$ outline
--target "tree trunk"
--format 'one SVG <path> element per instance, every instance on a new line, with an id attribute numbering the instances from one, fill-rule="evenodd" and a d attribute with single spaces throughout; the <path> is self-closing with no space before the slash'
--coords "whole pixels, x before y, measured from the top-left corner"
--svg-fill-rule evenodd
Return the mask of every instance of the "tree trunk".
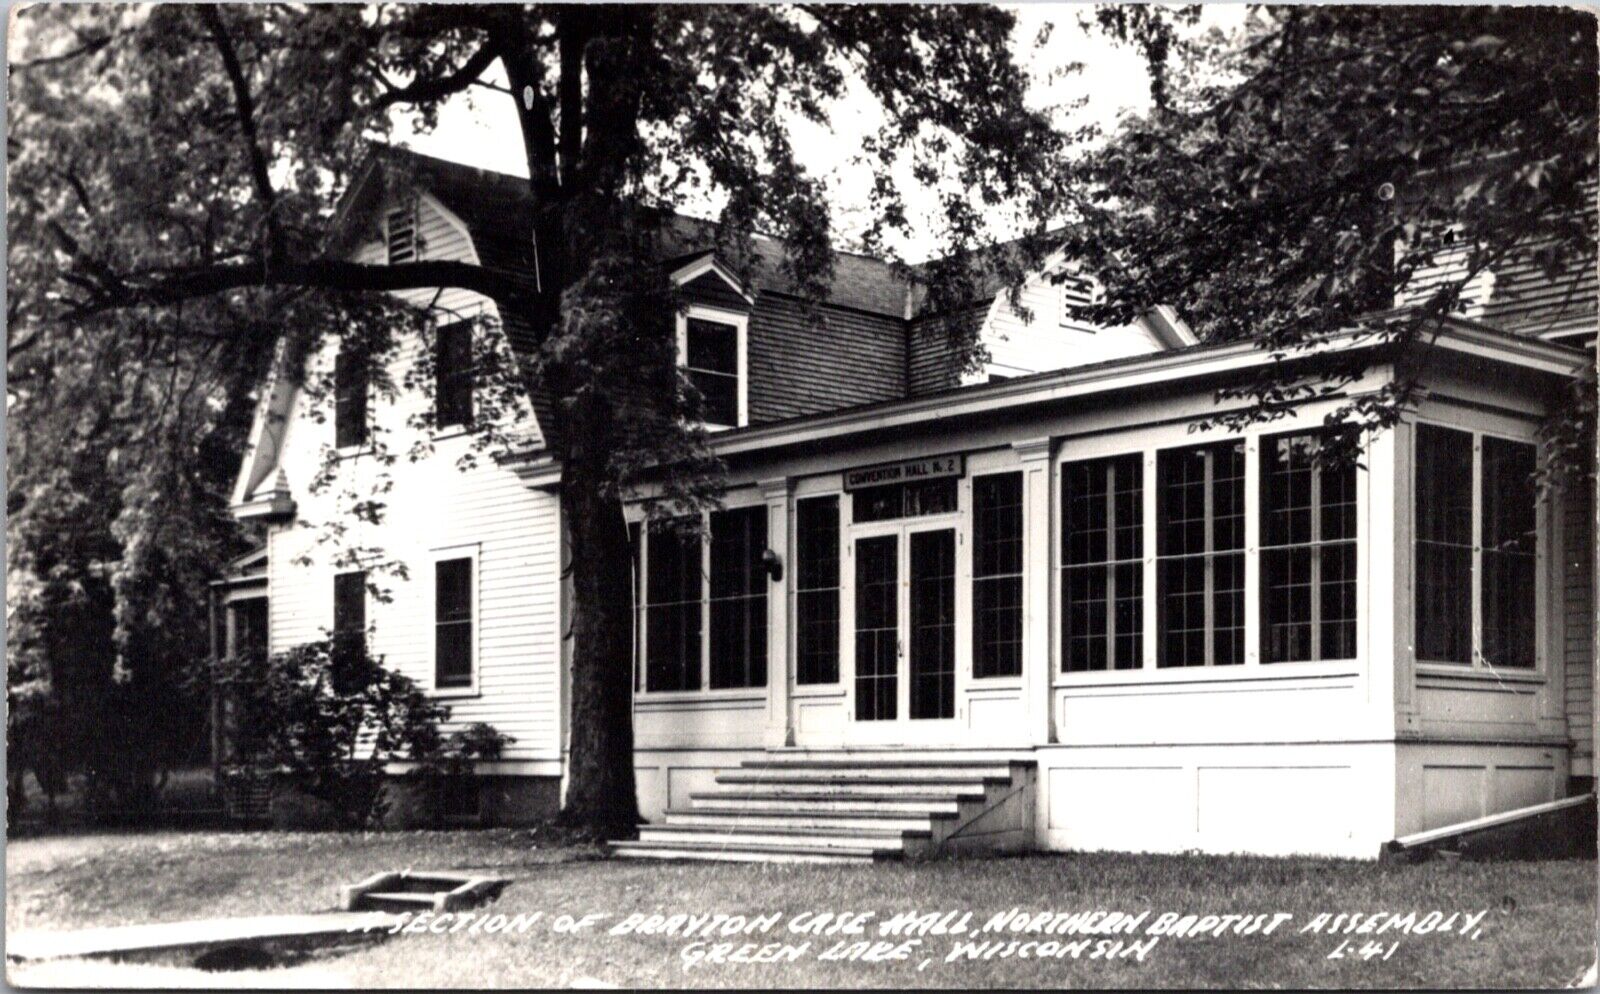
<path id="1" fill-rule="evenodd" d="M 568 785 L 560 822 L 590 837 L 633 837 L 639 820 L 634 771 L 632 711 L 633 665 L 633 566 L 622 502 L 596 485 L 583 463 L 585 454 L 576 454 L 564 469 L 563 510 L 570 542 L 572 591 L 571 618 L 572 659 Z"/>

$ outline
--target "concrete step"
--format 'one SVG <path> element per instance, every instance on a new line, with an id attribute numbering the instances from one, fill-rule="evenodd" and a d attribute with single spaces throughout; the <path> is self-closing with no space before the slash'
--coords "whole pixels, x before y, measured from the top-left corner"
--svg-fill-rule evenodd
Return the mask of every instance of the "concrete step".
<path id="1" fill-rule="evenodd" d="M 847 863 L 867 863 L 900 858 L 903 854 L 896 849 L 799 846 L 789 845 L 743 844 L 725 847 L 709 847 L 702 843 L 676 841 L 649 842 L 621 841 L 607 843 L 614 855 L 632 858 L 750 862 Z"/>
<path id="2" fill-rule="evenodd" d="M 749 844 L 810 847 L 831 849 L 884 848 L 905 849 L 908 840 L 929 837 L 929 831 L 880 831 L 857 829 L 754 826 L 714 826 L 653 825 L 639 827 L 639 842 L 681 841 L 702 843 L 707 846 L 743 846 Z"/>
<path id="3" fill-rule="evenodd" d="M 740 782 L 750 777 L 763 782 L 779 780 L 786 782 L 821 781 L 838 783 L 879 782 L 962 782 L 973 781 L 1000 782 L 1010 780 L 1015 771 L 1008 765 L 980 764 L 963 765 L 947 764 L 912 764 L 883 762 L 866 765 L 806 762 L 770 763 L 743 763 L 738 771 L 718 776 L 719 782 Z"/>
<path id="4" fill-rule="evenodd" d="M 702 827 L 745 826 L 757 827 L 785 826 L 803 829 L 842 828 L 870 831 L 932 831 L 937 823 L 947 822 L 955 817 L 955 812 L 931 814 L 914 812 L 886 813 L 871 807 L 856 811 L 839 811 L 824 813 L 797 812 L 790 810 L 735 806 L 723 811 L 700 809 L 665 811 L 665 824 Z"/>
<path id="5" fill-rule="evenodd" d="M 922 796 L 982 796 L 988 784 L 1004 782 L 1003 778 L 989 781 L 979 778 L 951 778 L 947 777 L 916 779 L 894 778 L 843 780 L 797 774 L 731 773 L 718 774 L 716 784 L 748 792 L 838 795 L 861 797 Z"/>
<path id="6" fill-rule="evenodd" d="M 928 814 L 959 813 L 961 796 L 946 794 L 862 795 L 855 792 L 817 793 L 798 793 L 769 790 L 727 790 L 690 794 L 693 809 L 700 812 L 742 810 L 747 807 L 758 806 L 770 809 L 815 813 L 870 810 L 889 812 Z M 982 793 L 967 795 L 971 799 L 981 798 Z"/>

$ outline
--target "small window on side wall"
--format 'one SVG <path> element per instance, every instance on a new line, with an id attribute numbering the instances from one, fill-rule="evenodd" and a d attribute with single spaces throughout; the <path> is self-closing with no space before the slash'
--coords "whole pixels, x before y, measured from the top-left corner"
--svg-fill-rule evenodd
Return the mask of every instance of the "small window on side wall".
<path id="1" fill-rule="evenodd" d="M 474 661 L 473 656 L 473 557 L 463 557 L 436 561 L 435 566 L 435 687 L 442 689 L 457 689 L 470 687 L 473 682 Z"/>

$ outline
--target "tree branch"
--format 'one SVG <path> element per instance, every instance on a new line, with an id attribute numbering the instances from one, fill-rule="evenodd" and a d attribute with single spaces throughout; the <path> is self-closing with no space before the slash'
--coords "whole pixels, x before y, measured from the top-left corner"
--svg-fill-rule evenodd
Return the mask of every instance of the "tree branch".
<path id="1" fill-rule="evenodd" d="M 463 90 L 477 82 L 479 77 L 499 58 L 499 51 L 493 43 L 487 43 L 470 57 L 456 71 L 440 76 L 416 79 L 406 86 L 391 88 L 376 100 L 374 106 L 375 110 L 382 110 L 399 103 L 421 103 L 435 100 Z"/>
<path id="2" fill-rule="evenodd" d="M 451 260 L 432 260 L 400 264 L 378 265 L 323 258 L 299 262 L 282 262 L 269 268 L 255 261 L 199 268 L 144 285 L 136 285 L 117 280 L 102 280 L 94 283 L 91 299 L 68 309 L 63 319 L 77 320 L 115 309 L 143 306 L 164 306 L 231 290 L 253 287 L 293 287 L 351 292 L 388 291 L 445 287 L 465 289 L 501 301 L 516 299 L 525 289 L 509 277 L 477 265 Z"/>
<path id="3" fill-rule="evenodd" d="M 282 235 L 276 217 L 276 197 L 272 186 L 265 153 L 261 146 L 255 120 L 255 106 L 238 56 L 215 5 L 205 4 L 198 9 L 217 47 L 234 93 L 237 119 L 256 192 L 264 208 L 268 235 L 268 248 L 263 262 L 270 267 L 283 252 Z"/>

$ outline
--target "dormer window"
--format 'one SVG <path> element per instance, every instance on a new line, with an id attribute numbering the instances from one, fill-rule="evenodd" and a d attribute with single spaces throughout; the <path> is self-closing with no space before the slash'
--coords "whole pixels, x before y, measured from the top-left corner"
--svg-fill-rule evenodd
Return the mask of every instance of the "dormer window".
<path id="1" fill-rule="evenodd" d="M 1096 303 L 1098 295 L 1098 287 L 1094 280 L 1081 274 L 1069 273 L 1062 277 L 1058 285 L 1058 325 L 1065 327 L 1083 328 L 1089 325 L 1081 313 L 1082 309 Z"/>
<path id="2" fill-rule="evenodd" d="M 701 396 L 702 413 L 706 426 L 716 428 L 731 428 L 747 425 L 747 315 L 692 305 L 679 319 L 678 346 L 679 363 Z"/>
<path id="3" fill-rule="evenodd" d="M 416 213 L 414 204 L 409 204 L 389 210 L 385 220 L 385 232 L 388 264 L 395 264 L 414 261 L 418 258 L 416 236 Z"/>

